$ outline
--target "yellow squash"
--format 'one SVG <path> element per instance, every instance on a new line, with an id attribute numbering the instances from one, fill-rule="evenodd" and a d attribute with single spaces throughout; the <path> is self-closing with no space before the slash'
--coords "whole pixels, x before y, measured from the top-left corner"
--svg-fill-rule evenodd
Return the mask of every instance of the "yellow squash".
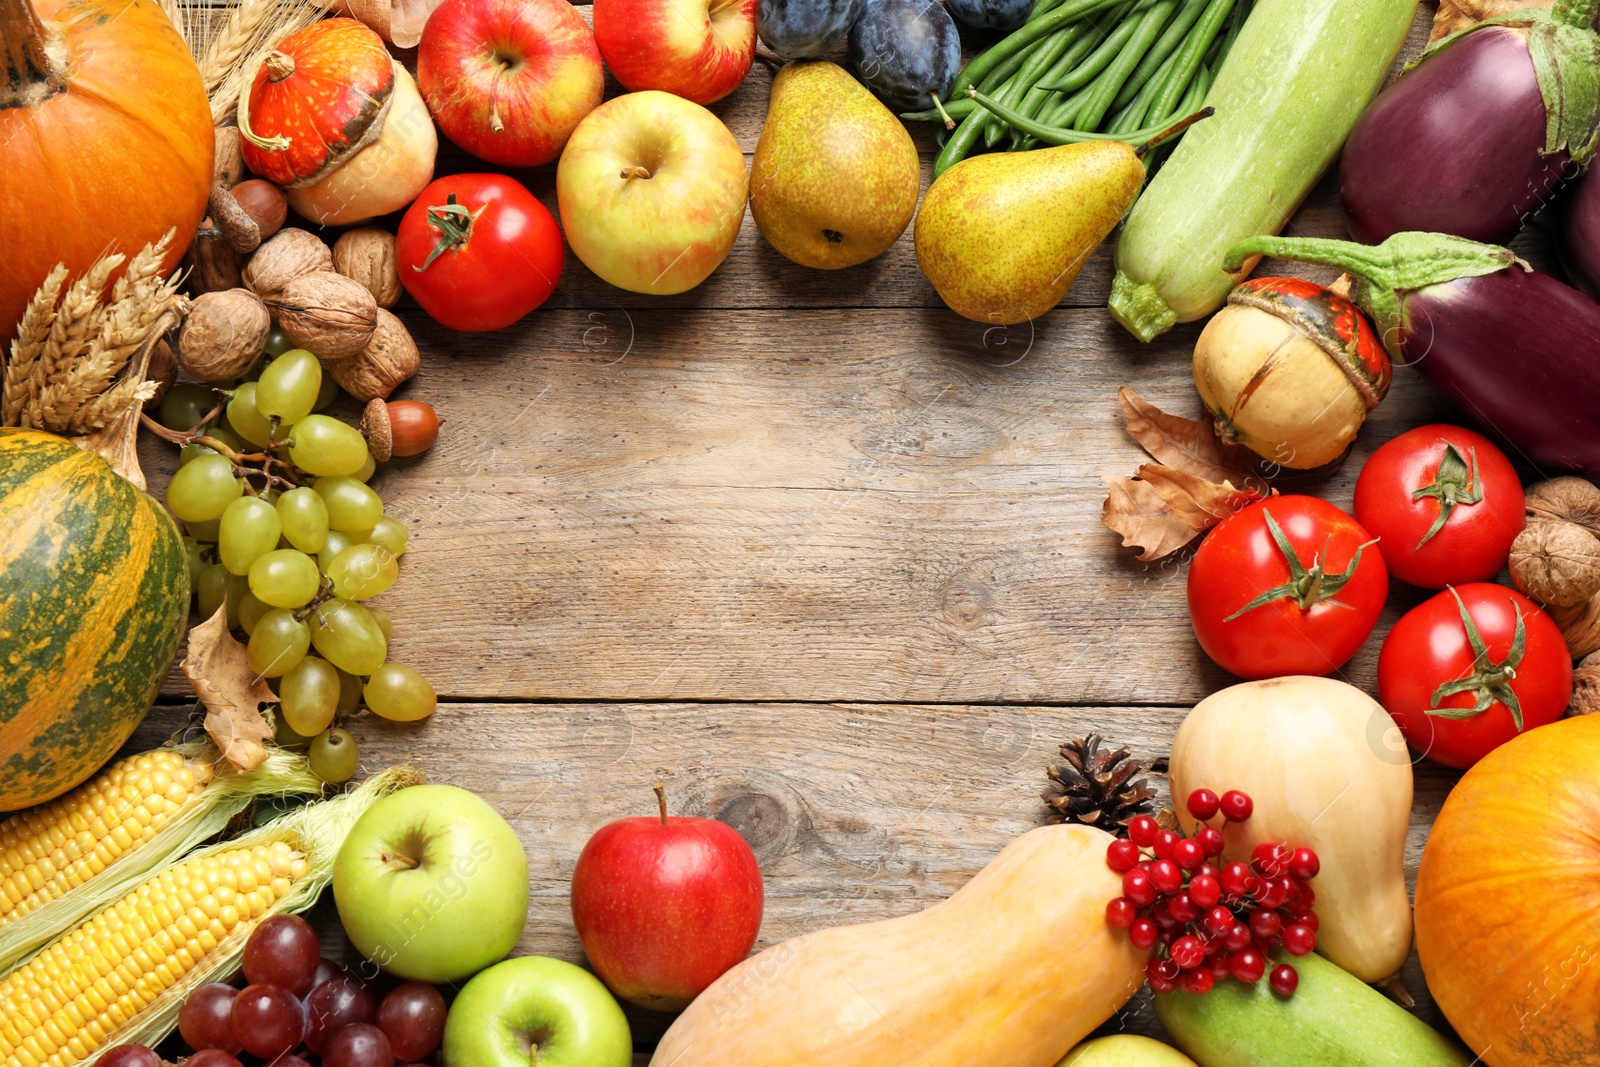
<path id="1" fill-rule="evenodd" d="M 1060 825 L 1036 828 L 1015 841 L 951 898 L 915 914 L 869 924 L 830 928 L 775 945 L 729 971 L 693 1002 L 668 1031 L 650 1063 L 659 1067 L 1050 1067 L 1141 988 L 1146 955 L 1104 922 L 1105 904 L 1120 893 L 1120 879 L 1104 863 L 1109 834 L 1088 827 Z"/>

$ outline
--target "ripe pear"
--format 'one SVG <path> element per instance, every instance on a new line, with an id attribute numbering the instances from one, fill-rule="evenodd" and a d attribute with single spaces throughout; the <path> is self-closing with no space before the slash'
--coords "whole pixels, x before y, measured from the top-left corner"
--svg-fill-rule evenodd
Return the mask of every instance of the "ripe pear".
<path id="1" fill-rule="evenodd" d="M 918 264 L 947 305 L 959 314 L 984 323 L 1009 325 L 1037 318 L 1056 305 L 1072 285 L 1082 266 L 1131 206 L 1146 177 L 1142 160 L 1132 147 L 1121 141 L 1093 141 L 1028 151 L 992 153 L 964 160 L 943 173 L 928 191 L 916 221 L 915 248 Z"/>
<path id="2" fill-rule="evenodd" d="M 846 268 L 876 257 L 892 245 L 913 218 L 920 184 L 920 164 L 913 141 L 901 122 L 848 72 L 829 61 L 789 61 L 774 79 L 768 112 L 753 159 L 750 180 L 752 213 L 760 231 L 781 254 L 801 265 L 824 269 Z"/>

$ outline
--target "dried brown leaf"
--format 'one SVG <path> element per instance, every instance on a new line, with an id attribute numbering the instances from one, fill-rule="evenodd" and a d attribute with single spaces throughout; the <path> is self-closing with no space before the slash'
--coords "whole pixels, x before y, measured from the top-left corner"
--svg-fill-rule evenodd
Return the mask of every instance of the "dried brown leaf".
<path id="1" fill-rule="evenodd" d="M 1213 482 L 1162 464 L 1145 464 L 1138 469 L 1137 476 L 1152 486 L 1166 504 L 1194 531 L 1203 532 L 1259 497 L 1236 487 L 1229 481 Z"/>
<path id="2" fill-rule="evenodd" d="M 250 668 L 245 647 L 228 632 L 225 603 L 210 619 L 190 630 L 188 650 L 181 667 L 207 709 L 205 729 L 225 757 L 240 771 L 248 771 L 263 763 L 267 753 L 263 744 L 273 732 L 259 706 L 278 700 L 266 682 Z"/>
<path id="3" fill-rule="evenodd" d="M 1532 8 L 1550 8 L 1554 0 L 1441 0 L 1433 21 L 1429 39 L 1431 44 L 1453 33 L 1490 18 Z"/>
<path id="4" fill-rule="evenodd" d="M 1102 513 L 1102 522 L 1122 537 L 1124 548 L 1139 547 L 1141 551 L 1138 557 L 1141 561 L 1149 562 L 1161 559 L 1177 551 L 1199 536 L 1200 531 L 1193 528 L 1169 505 L 1150 482 L 1128 477 L 1104 476 L 1103 480 L 1109 489 Z"/>
<path id="5" fill-rule="evenodd" d="M 386 40 L 400 48 L 414 48 L 420 40 L 423 28 L 432 12 L 443 0 L 336 0 L 334 10 L 362 21 Z"/>
<path id="6" fill-rule="evenodd" d="M 1253 453 L 1236 445 L 1226 445 L 1217 436 L 1209 419 L 1195 420 L 1165 412 L 1124 386 L 1118 390 L 1118 399 L 1128 432 L 1158 463 L 1212 482 L 1230 482 L 1243 485 L 1250 479 L 1256 461 Z"/>

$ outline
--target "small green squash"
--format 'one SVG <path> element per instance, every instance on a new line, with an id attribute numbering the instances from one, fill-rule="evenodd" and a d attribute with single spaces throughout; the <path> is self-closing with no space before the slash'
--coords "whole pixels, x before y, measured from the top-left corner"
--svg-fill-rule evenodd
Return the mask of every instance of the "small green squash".
<path id="1" fill-rule="evenodd" d="M 85 780 L 118 750 L 146 714 L 169 669 L 187 617 L 189 588 L 183 543 L 175 525 L 160 504 L 115 472 L 104 459 L 54 435 L 30 430 L 0 429 L 0 813 L 50 800 Z"/>

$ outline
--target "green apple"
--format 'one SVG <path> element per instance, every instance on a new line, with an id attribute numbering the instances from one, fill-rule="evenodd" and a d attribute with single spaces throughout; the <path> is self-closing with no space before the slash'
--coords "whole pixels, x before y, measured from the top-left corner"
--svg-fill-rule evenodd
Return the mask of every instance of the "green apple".
<path id="1" fill-rule="evenodd" d="M 514 830 L 489 804 L 466 790 L 446 785 L 425 785 L 403 789 L 378 802 L 355 823 L 335 859 L 332 888 L 341 921 L 354 946 L 383 970 L 410 980 L 438 983 L 461 980 L 504 958 L 515 947 L 525 925 L 529 893 L 527 855 Z"/>
<path id="2" fill-rule="evenodd" d="M 1194 1061 L 1169 1045 L 1147 1037 L 1123 1034 L 1104 1037 L 1083 1043 L 1072 1049 L 1056 1067 L 1195 1067 Z"/>
<path id="3" fill-rule="evenodd" d="M 598 978 L 578 966 L 553 958 L 532 956 L 506 960 L 474 977 L 455 999 L 448 1016 L 442 1046 L 446 1067 L 529 1067 L 530 1061 L 540 1067 L 630 1067 L 634 1055 L 630 1027 L 619 1005 Z"/>

